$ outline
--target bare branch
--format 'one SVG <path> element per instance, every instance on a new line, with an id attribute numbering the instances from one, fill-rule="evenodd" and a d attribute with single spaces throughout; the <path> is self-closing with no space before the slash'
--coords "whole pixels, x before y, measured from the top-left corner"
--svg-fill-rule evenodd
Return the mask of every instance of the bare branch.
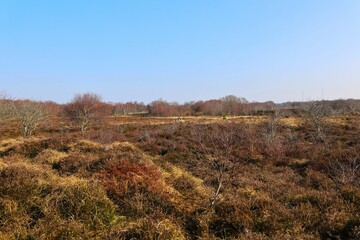
<path id="1" fill-rule="evenodd" d="M 341 183 L 342 184 L 353 183 L 358 185 L 360 184 L 359 180 L 360 174 L 360 159 L 358 155 L 353 156 L 351 155 L 347 155 L 340 159 L 338 158 L 331 160 L 330 161 L 328 167 L 329 165 L 329 171 L 333 179 Z"/>

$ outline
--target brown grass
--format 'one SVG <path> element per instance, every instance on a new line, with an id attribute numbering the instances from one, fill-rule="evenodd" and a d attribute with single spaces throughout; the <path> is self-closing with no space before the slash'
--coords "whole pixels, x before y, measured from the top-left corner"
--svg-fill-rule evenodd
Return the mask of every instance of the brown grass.
<path id="1" fill-rule="evenodd" d="M 180 122 L 175 118 L 151 117 L 112 117 L 109 124 L 102 123 L 84 134 L 70 127 L 66 131 L 60 127 L 68 125 L 64 119 L 52 119 L 53 123 L 43 127 L 31 138 L 21 138 L 12 125 L 4 125 L 0 145 L 0 239 L 250 239 L 360 239 L 360 171 L 348 162 L 349 157 L 356 157 L 360 149 L 360 115 L 338 115 L 327 120 L 326 133 L 326 143 L 317 141 L 315 129 L 300 117 L 283 117 L 272 141 L 265 141 L 262 129 L 268 119 L 264 116 L 218 117 L 186 117 Z M 223 168 L 226 187 L 222 188 L 215 204 L 210 207 L 210 200 L 218 183 L 219 171 L 209 161 L 210 145 L 203 146 L 190 132 L 195 128 L 204 130 L 202 136 L 206 139 L 220 129 L 236 130 L 236 141 L 231 141 L 231 153 L 225 148 L 213 156 L 232 161 L 235 170 Z M 352 170 L 351 181 L 339 181 Z M 228 140 L 213 136 L 217 144 Z M 336 166 L 344 167 L 340 171 Z M 218 145 L 212 149 L 220 149 Z"/>

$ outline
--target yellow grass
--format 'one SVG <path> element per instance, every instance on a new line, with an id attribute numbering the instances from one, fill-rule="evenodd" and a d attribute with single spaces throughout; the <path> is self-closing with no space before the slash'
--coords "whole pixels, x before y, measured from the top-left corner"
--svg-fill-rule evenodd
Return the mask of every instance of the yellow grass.
<path id="1" fill-rule="evenodd" d="M 63 152 L 61 152 L 51 149 L 46 149 L 40 153 L 35 157 L 34 161 L 38 162 L 36 163 L 52 164 L 68 156 L 68 154 Z"/>

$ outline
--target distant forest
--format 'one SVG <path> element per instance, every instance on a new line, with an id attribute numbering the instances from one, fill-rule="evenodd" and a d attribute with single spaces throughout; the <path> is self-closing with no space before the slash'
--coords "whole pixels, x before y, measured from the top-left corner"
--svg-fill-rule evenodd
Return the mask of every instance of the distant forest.
<path id="1" fill-rule="evenodd" d="M 97 99 L 96 106 L 98 112 L 101 112 L 101 115 L 106 116 L 136 115 L 147 116 L 157 116 L 161 117 L 178 116 L 230 116 L 253 115 L 265 115 L 272 112 L 281 110 L 286 115 L 298 115 L 304 110 L 309 103 L 316 101 L 276 103 L 272 101 L 262 102 L 250 102 L 244 98 L 231 95 L 226 96 L 222 98 L 202 101 L 193 101 L 182 104 L 175 102 L 171 102 L 161 99 L 153 101 L 149 104 L 135 101 L 134 102 L 116 103 L 105 102 L 101 101 L 101 96 L 93 93 L 87 93 Z M 354 99 L 348 99 L 346 100 L 340 99 L 338 100 L 327 100 L 317 101 L 327 106 L 328 110 L 332 113 L 351 112 L 355 112 L 360 110 L 360 100 Z M 63 116 L 66 108 L 72 103 L 63 104 L 59 104 L 52 101 L 46 101 L 42 102 L 36 102 L 46 108 L 48 113 L 58 116 Z M 8 101 L 20 102 L 29 100 L 11 100 L 11 98 L 7 98 Z"/>

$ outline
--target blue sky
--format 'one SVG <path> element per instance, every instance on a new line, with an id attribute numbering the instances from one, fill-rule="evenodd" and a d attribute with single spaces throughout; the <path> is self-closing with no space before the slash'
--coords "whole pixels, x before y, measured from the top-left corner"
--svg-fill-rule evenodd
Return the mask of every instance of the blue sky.
<path id="1" fill-rule="evenodd" d="M 360 98 L 360 0 L 307 0 L 302 1 L 280 0 L 226 0 L 222 1 L 204 0 L 125 0 L 121 1 L 63 0 L 59 1 L 37 0 L 5 0 L 0 2 L 0 88 L 15 98 L 30 98 L 40 100 L 52 100 L 62 103 L 71 100 L 74 93 L 93 92 L 100 94 L 105 101 L 142 101 L 146 103 L 159 98 L 178 102 L 219 98 L 231 94 L 244 97 L 251 101 L 262 101 L 271 100 L 278 102 L 302 100 L 302 92 L 305 99 L 320 99 L 323 91 L 325 99 L 350 98 Z"/>

